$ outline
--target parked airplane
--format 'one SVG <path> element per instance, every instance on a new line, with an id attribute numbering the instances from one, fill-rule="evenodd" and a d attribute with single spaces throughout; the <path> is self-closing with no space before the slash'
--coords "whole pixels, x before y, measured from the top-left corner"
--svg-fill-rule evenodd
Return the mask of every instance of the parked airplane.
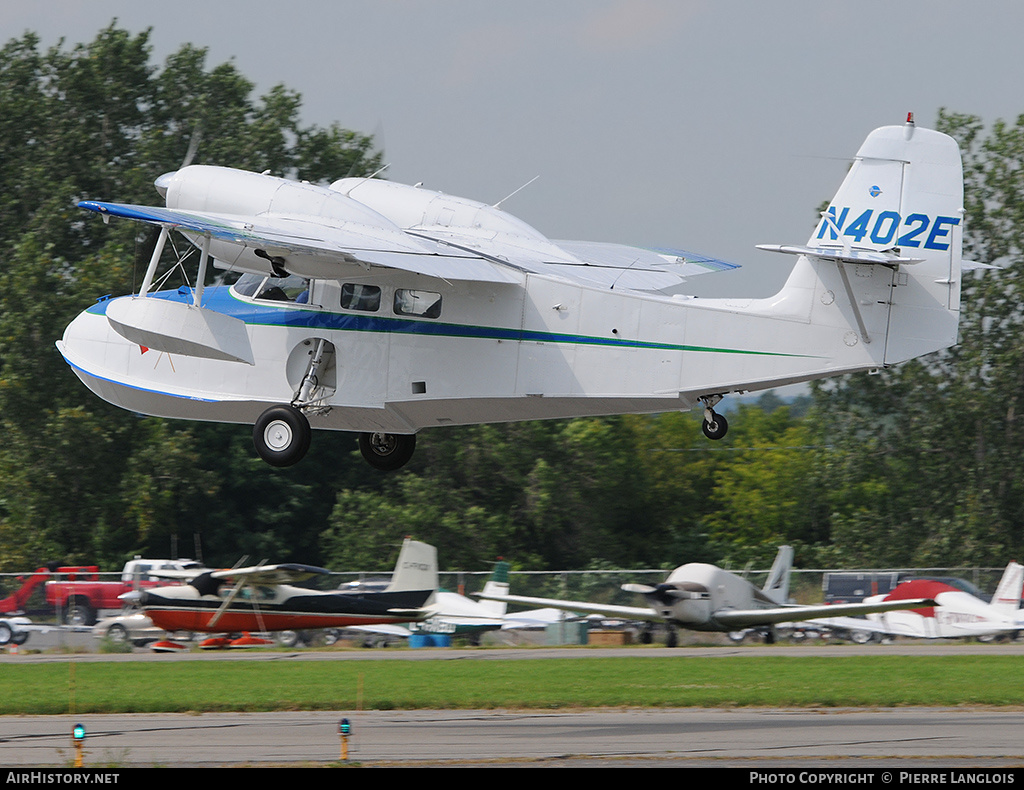
<path id="1" fill-rule="evenodd" d="M 391 581 L 383 591 L 361 592 L 321 591 L 291 586 L 296 583 L 330 571 L 308 565 L 292 564 L 265 565 L 203 572 L 188 579 L 187 584 L 147 589 L 140 592 L 140 606 L 154 624 L 168 632 L 187 631 L 210 633 L 261 632 L 348 626 L 363 624 L 409 622 L 425 618 L 429 613 L 427 605 L 437 591 L 437 561 L 435 548 L 428 544 L 405 539 Z M 250 638 L 233 639 L 226 637 L 206 642 L 202 646 L 244 646 L 252 642 Z M 189 578 L 185 575 L 166 572 L 165 577 Z"/>
<path id="2" fill-rule="evenodd" d="M 506 623 L 505 616 L 506 604 L 494 601 L 477 601 L 455 592 L 439 590 L 432 601 L 425 606 L 426 616 L 422 620 L 400 624 L 357 625 L 349 630 L 372 635 L 391 636 L 399 638 L 407 638 L 414 634 L 437 634 L 451 636 L 468 636 L 476 641 L 483 632 L 501 629 Z M 493 573 L 484 586 L 483 594 L 508 594 L 509 562 L 499 561 L 495 566 Z"/>
<path id="3" fill-rule="evenodd" d="M 101 398 L 133 412 L 184 419 L 253 424 L 256 452 L 271 465 L 288 466 L 305 456 L 313 428 L 359 432 L 361 453 L 378 469 L 397 469 L 412 457 L 417 431 L 436 426 L 703 408 L 705 435 L 721 439 L 728 424 L 714 409 L 724 395 L 887 366 L 949 346 L 956 342 L 961 288 L 962 176 L 960 151 L 954 139 L 914 125 L 910 116 L 906 124 L 873 130 L 806 246 L 763 246 L 797 258 L 785 287 L 771 299 L 690 298 L 679 287 L 693 274 L 736 267 L 679 250 L 647 249 L 607 243 L 552 241 L 499 207 L 373 178 L 344 178 L 326 187 L 219 167 L 190 165 L 155 180 L 167 208 L 82 201 L 83 209 L 160 226 L 159 238 L 137 296 L 101 300 L 74 319 L 56 345 L 78 376 Z M 172 229 L 181 233 L 200 250 L 196 287 L 153 292 L 162 252 Z M 230 287 L 204 287 L 210 259 L 215 266 L 244 274 Z"/>
<path id="4" fill-rule="evenodd" d="M 729 632 L 756 626 L 772 626 L 778 623 L 804 620 L 829 613 L 852 615 L 933 605 L 928 598 L 867 604 L 795 605 L 787 603 L 793 552 L 790 546 L 781 546 L 764 587 L 759 589 L 741 577 L 710 564 L 690 563 L 676 568 L 663 583 L 654 586 L 642 584 L 623 584 L 622 590 L 643 594 L 647 607 L 612 605 L 513 595 L 477 595 L 482 598 L 534 606 L 547 606 L 574 612 L 599 614 L 624 619 L 666 624 L 669 628 L 669 647 L 677 644 L 676 627 L 699 631 Z M 767 641 L 774 642 L 774 633 L 770 628 Z"/>
<path id="5" fill-rule="evenodd" d="M 1024 630 L 1024 622 L 1021 618 L 1020 606 L 1024 585 L 1024 566 L 1014 561 L 1007 565 L 990 603 L 942 581 L 930 579 L 913 579 L 902 582 L 890 593 L 866 598 L 865 603 L 898 601 L 923 597 L 934 599 L 935 605 L 902 610 L 868 614 L 866 619 L 849 617 L 815 618 L 811 623 L 856 632 L 866 632 L 890 636 L 902 636 L 924 638 L 955 638 L 1012 635 Z"/>

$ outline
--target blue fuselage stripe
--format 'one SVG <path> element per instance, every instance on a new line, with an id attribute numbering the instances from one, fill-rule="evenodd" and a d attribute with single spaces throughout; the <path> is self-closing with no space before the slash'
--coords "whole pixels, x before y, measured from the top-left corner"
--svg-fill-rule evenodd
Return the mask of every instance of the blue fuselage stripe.
<path id="1" fill-rule="evenodd" d="M 574 334 L 569 334 L 493 326 L 461 324 L 364 314 L 305 309 L 292 303 L 283 303 L 279 306 L 241 300 L 232 295 L 228 286 L 206 288 L 202 307 L 243 320 L 248 325 L 354 332 L 407 334 L 440 337 L 601 346 L 634 349 L 706 352 L 747 355 L 792 357 L 805 355 L 750 350 L 709 347 Z M 191 303 L 191 292 L 181 289 L 156 293 L 150 297 Z M 105 314 L 107 300 L 90 307 L 88 313 Z"/>

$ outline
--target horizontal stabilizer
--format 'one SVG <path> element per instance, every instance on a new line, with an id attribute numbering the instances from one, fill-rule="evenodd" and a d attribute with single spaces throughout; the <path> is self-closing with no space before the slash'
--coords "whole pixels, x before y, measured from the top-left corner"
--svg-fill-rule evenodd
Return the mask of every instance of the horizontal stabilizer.
<path id="1" fill-rule="evenodd" d="M 999 271 L 1002 267 L 991 264 L 989 264 L 973 261 L 962 260 L 961 265 L 961 271 L 991 270 L 995 269 Z"/>
<path id="2" fill-rule="evenodd" d="M 113 329 L 128 340 L 146 348 L 193 357 L 242 362 L 253 365 L 254 359 L 245 324 L 242 320 L 193 305 L 146 297 L 114 299 L 106 308 L 105 314 Z"/>
<path id="3" fill-rule="evenodd" d="M 831 247 L 812 247 L 800 245 L 757 245 L 758 249 L 792 255 L 804 255 L 822 260 L 829 260 L 857 264 L 896 265 L 910 265 L 924 262 L 924 258 L 905 257 L 885 251 L 852 248 L 847 250 Z"/>

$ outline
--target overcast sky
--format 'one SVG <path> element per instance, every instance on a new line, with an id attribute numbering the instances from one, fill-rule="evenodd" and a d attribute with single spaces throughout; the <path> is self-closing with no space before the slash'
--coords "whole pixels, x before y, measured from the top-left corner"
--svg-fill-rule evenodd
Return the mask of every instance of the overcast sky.
<path id="1" fill-rule="evenodd" d="M 1024 114 L 1024 4 L 1016 0 L 921 0 L 838 2 L 783 0 L 318 0 L 179 0 L 169 3 L 0 0 L 0 32 L 6 41 L 32 29 L 46 44 L 88 42 L 113 20 L 134 33 L 150 27 L 156 64 L 186 41 L 209 48 L 208 67 L 231 59 L 261 94 L 278 82 L 303 94 L 303 122 L 325 126 L 333 122 L 381 137 L 390 179 L 494 203 L 539 174 L 537 181 L 502 205 L 549 236 L 685 248 L 740 263 L 742 270 L 700 278 L 703 292 L 762 296 L 776 291 L 793 261 L 753 249 L 757 243 L 804 243 L 814 225 L 816 207 L 836 190 L 851 157 L 871 128 L 903 121 L 912 110 L 920 126 L 932 125 L 940 107 L 978 115 L 987 123 Z"/>

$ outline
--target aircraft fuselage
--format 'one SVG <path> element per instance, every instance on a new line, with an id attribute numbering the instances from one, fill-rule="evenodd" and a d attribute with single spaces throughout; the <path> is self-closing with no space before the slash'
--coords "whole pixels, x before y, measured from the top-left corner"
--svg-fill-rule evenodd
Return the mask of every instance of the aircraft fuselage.
<path id="1" fill-rule="evenodd" d="M 214 632 L 275 631 L 392 623 L 405 623 L 421 619 L 427 614 L 399 614 L 395 610 L 411 611 L 421 608 L 434 591 L 381 592 L 359 595 L 337 592 L 321 592 L 281 585 L 248 587 L 218 615 L 230 585 L 225 585 L 221 595 L 201 594 L 188 584 L 175 587 L 155 588 L 143 592 L 141 602 L 144 611 L 157 626 L 169 632 L 180 631 Z"/>
<path id="2" fill-rule="evenodd" d="M 775 386 L 842 371 L 877 368 L 885 344 L 843 343 L 851 322 L 833 305 L 833 327 L 810 326 L 814 303 L 805 299 L 801 310 L 788 315 L 777 300 L 697 299 L 592 288 L 536 274 L 524 274 L 520 283 L 445 282 L 415 274 L 389 272 L 310 282 L 307 303 L 255 298 L 226 287 L 206 288 L 202 307 L 243 320 L 256 364 L 161 352 L 129 341 L 111 327 L 104 314 L 111 301 L 101 301 L 80 315 L 68 328 L 59 347 L 82 380 L 102 398 L 133 411 L 160 416 L 252 424 L 267 405 L 292 401 L 317 340 L 326 340 L 329 359 L 317 382 L 325 409 L 310 415 L 311 428 L 412 433 L 428 427 L 592 415 L 658 412 L 691 408 L 700 395 Z M 190 305 L 188 289 L 149 296 Z M 371 302 L 352 298 L 353 289 L 374 294 Z M 892 278 L 889 270 L 876 267 L 870 276 Z"/>

